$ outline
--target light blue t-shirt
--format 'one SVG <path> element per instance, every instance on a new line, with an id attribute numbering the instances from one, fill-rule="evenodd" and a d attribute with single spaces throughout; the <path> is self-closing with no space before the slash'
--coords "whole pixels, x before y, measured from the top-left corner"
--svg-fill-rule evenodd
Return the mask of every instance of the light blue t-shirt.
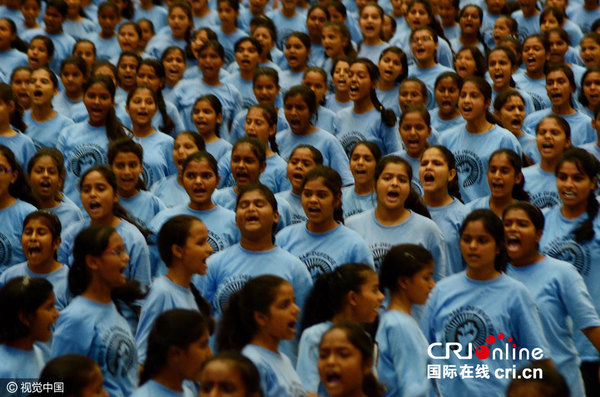
<path id="1" fill-rule="evenodd" d="M 529 167 L 523 168 L 522 171 L 525 181 L 524 190 L 528 192 L 530 196 L 530 202 L 541 209 L 549 208 L 554 206 L 560 204 L 560 199 L 557 188 L 555 174 L 542 170 L 540 164 L 536 164 Z"/>
<path id="2" fill-rule="evenodd" d="M 184 205 L 189 202 L 189 197 L 183 186 L 178 183 L 178 175 L 176 174 L 165 177 L 152 185 L 151 192 L 157 197 L 169 208 Z"/>
<path id="3" fill-rule="evenodd" d="M 376 195 L 374 191 L 365 195 L 359 195 L 355 192 L 354 185 L 343 187 L 342 192 L 342 210 L 345 218 L 358 214 L 375 207 L 377 199 Z"/>
<path id="4" fill-rule="evenodd" d="M 147 187 L 151 187 L 155 183 L 159 181 L 167 176 L 177 174 L 177 169 L 173 161 L 173 151 L 174 139 L 170 136 L 158 131 L 156 131 L 150 135 L 142 138 L 134 136 L 131 138 L 143 147 L 144 151 L 143 160 L 143 169 L 142 178 Z"/>
<path id="5" fill-rule="evenodd" d="M 26 216 L 30 213 L 37 210 L 34 206 L 18 199 L 16 202 L 9 206 L 0 210 L 0 274 L 9 267 L 27 261 L 21 245 L 21 237 L 23 229 L 23 222 Z"/>
<path id="6" fill-rule="evenodd" d="M 326 321 L 314 325 L 304 330 L 301 336 L 298 349 L 298 357 L 296 365 L 296 370 L 301 381 L 305 388 L 308 392 L 317 393 L 324 396 L 328 395 L 320 381 L 317 365 L 317 361 L 319 357 L 319 347 L 323 334 L 333 326 L 333 322 Z"/>
<path id="7" fill-rule="evenodd" d="M 525 17 L 522 10 L 517 10 L 510 15 L 517 21 L 518 30 L 518 34 L 522 43 L 529 36 L 541 32 L 540 21 L 540 15 L 539 11 L 536 15 L 529 17 Z"/>
<path id="8" fill-rule="evenodd" d="M 544 257 L 541 261 L 525 266 L 513 266 L 509 264 L 507 268 L 507 274 L 525 285 L 535 301 L 538 307 L 542 325 L 552 353 L 553 361 L 559 371 L 565 378 L 573 396 L 585 395 L 583 382 L 579 368 L 580 361 L 573 340 L 574 332 L 590 327 L 600 326 L 600 319 L 581 276 L 571 264 L 548 257 Z"/>
<path id="9" fill-rule="evenodd" d="M 408 77 L 415 77 L 419 79 L 426 85 L 427 91 L 427 109 L 434 109 L 437 105 L 435 97 L 435 82 L 438 76 L 443 73 L 448 72 L 454 72 L 454 70 L 448 67 L 442 65 L 437 62 L 435 65 L 429 68 L 421 68 L 416 65 L 409 67 L 408 73 Z"/>
<path id="10" fill-rule="evenodd" d="M 366 243 L 359 234 L 343 225 L 338 225 L 332 230 L 322 233 L 315 233 L 308 231 L 306 223 L 299 223 L 287 227 L 276 235 L 277 245 L 299 258 L 306 266 L 314 281 L 321 274 L 332 272 L 338 267 L 347 263 L 363 263 L 374 266 L 372 255 Z"/>
<path id="11" fill-rule="evenodd" d="M 285 190 L 287 191 L 280 192 L 276 194 L 276 198 L 283 199 L 288 202 L 291 212 L 291 218 L 290 225 L 308 221 L 308 218 L 305 213 L 302 204 L 300 195 L 297 195 L 290 190 Z"/>
<path id="12" fill-rule="evenodd" d="M 167 208 L 165 204 L 157 197 L 148 191 L 140 190 L 137 194 L 130 198 L 126 198 L 119 196 L 119 203 L 128 211 L 129 215 L 133 217 L 138 224 L 146 228 L 148 228 L 153 218 L 161 211 Z"/>
<path id="13" fill-rule="evenodd" d="M 25 350 L 8 346 L 0 343 L 0 379 L 38 379 L 41 372 L 44 367 L 45 363 L 41 349 L 38 346 L 34 345 L 32 350 Z"/>
<path id="14" fill-rule="evenodd" d="M 518 71 L 517 73 L 513 74 L 513 78 L 519 90 L 526 92 L 530 95 L 533 100 L 534 106 L 536 111 L 552 107 L 552 103 L 549 99 L 545 85 L 545 78 L 533 79 L 527 76 L 525 72 Z"/>
<path id="15" fill-rule="evenodd" d="M 0 144 L 8 147 L 14 154 L 17 161 L 22 167 L 24 170 L 27 169 L 27 165 L 35 153 L 36 149 L 33 140 L 28 136 L 22 133 L 18 132 L 14 135 L 10 136 L 0 136 Z"/>
<path id="16" fill-rule="evenodd" d="M 307 33 L 306 22 L 306 13 L 296 11 L 296 15 L 289 17 L 284 16 L 280 10 L 272 10 L 266 14 L 273 22 L 277 31 L 277 40 L 278 38 L 277 46 L 280 50 L 284 50 L 287 37 L 293 32 L 302 32 Z"/>
<path id="17" fill-rule="evenodd" d="M 590 117 L 582 113 L 576 111 L 575 113 L 568 115 L 560 115 L 561 118 L 568 122 L 571 129 L 571 141 L 574 146 L 597 141 L 596 132 L 592 126 L 592 121 Z M 548 108 L 529 114 L 525 119 L 523 126 L 523 130 L 534 137 L 536 128 L 543 118 L 553 113 L 551 108 Z"/>
<path id="18" fill-rule="evenodd" d="M 401 223 L 391 226 L 383 225 L 377 220 L 373 209 L 351 217 L 346 220 L 346 226 L 356 231 L 367 243 L 373 256 L 375 265 L 378 271 L 385 256 L 392 246 L 404 243 L 410 243 L 419 245 L 427 249 L 432 255 L 435 263 L 434 272 L 435 281 L 442 279 L 447 274 L 446 265 L 446 253 L 444 236 L 438 226 L 430 219 L 411 211 L 409 217 Z"/>
<path id="19" fill-rule="evenodd" d="M 99 366 L 103 374 L 105 388 L 111 396 L 122 397 L 127 397 L 135 390 L 138 380 L 138 367 L 135 340 L 130 330 L 127 322 L 119 313 L 114 303 L 102 304 L 79 296 L 74 298 L 70 305 L 62 311 L 56 325 L 54 336 L 51 356 L 56 357 L 68 354 L 81 354 L 94 360 Z"/>
<path id="20" fill-rule="evenodd" d="M 430 389 L 430 381 L 426 378 L 428 357 L 427 350 L 429 345 L 418 324 L 412 316 L 397 310 L 390 310 L 381 315 L 375 339 L 378 347 L 377 373 L 380 381 L 386 389 L 386 396 L 427 396 Z"/>
<path id="21" fill-rule="evenodd" d="M 147 19 L 151 21 L 154 27 L 154 31 L 156 32 L 160 31 L 163 27 L 168 26 L 168 11 L 164 7 L 155 5 L 153 4 L 151 8 L 147 10 L 142 9 L 139 5 L 134 3 L 135 10 L 133 19 L 136 23 L 141 19 Z M 200 27 L 195 25 L 196 29 Z"/>
<path id="22" fill-rule="evenodd" d="M 448 275 L 460 272 L 465 269 L 465 263 L 460 250 L 459 243 L 460 239 L 459 232 L 462 223 L 468 212 L 464 204 L 455 198 L 450 204 L 439 207 L 433 207 L 427 206 L 432 219 L 438 226 L 443 233 L 446 245 L 447 263 L 446 269 Z"/>
<path id="23" fill-rule="evenodd" d="M 490 157 L 493 152 L 501 148 L 511 149 L 521 156 L 521 147 L 516 137 L 509 131 L 495 124 L 491 129 L 483 133 L 473 134 L 467 131 L 465 127 L 458 127 L 441 135 L 440 143 L 448 148 L 454 155 L 456 159 L 456 167 L 459 179 L 459 186 L 461 195 L 464 201 L 468 202 L 480 197 L 490 194 L 486 176 Z"/>
<path id="24" fill-rule="evenodd" d="M 165 397 L 193 397 L 193 394 L 189 390 L 184 387 L 182 393 L 168 388 L 153 380 L 148 380 L 133 393 L 130 397 L 154 397 L 158 396 Z"/>
<path id="25" fill-rule="evenodd" d="M 437 108 L 430 111 L 431 121 L 431 127 L 434 128 L 442 134 L 449 130 L 459 126 L 463 127 L 466 123 L 463 117 L 459 115 L 451 120 L 443 120 L 439 117 L 439 113 Z"/>
<path id="26" fill-rule="evenodd" d="M 259 177 L 260 182 L 269 188 L 273 193 L 277 193 L 283 191 L 291 189 L 291 185 L 287 177 L 287 163 L 278 154 L 274 154 L 271 156 L 266 158 L 266 167 Z M 235 180 L 231 172 L 231 151 L 230 151 L 220 159 L 218 163 L 218 173 L 220 177 L 220 183 L 219 188 L 227 187 L 235 185 Z"/>
<path id="27" fill-rule="evenodd" d="M 56 147 L 59 134 L 64 129 L 74 124 L 72 120 L 58 113 L 51 119 L 45 122 L 38 122 L 33 119 L 31 114 L 31 110 L 24 111 L 23 120 L 27 124 L 26 135 L 33 140 L 36 149 L 43 147 Z"/>
<path id="28" fill-rule="evenodd" d="M 509 368 L 518 363 L 509 357 L 491 356 L 483 362 L 475 356 L 475 349 L 480 346 L 489 347 L 491 353 L 494 349 L 506 350 L 506 341 L 515 343 L 517 352 L 526 347 L 530 354 L 536 348 L 541 348 L 544 359 L 550 358 L 550 350 L 543 332 L 538 312 L 534 301 L 523 284 L 503 274 L 491 280 L 481 281 L 470 279 L 464 271 L 450 276 L 439 282 L 430 294 L 421 321 L 421 327 L 429 343 L 442 343 L 431 349 L 433 356 L 444 356 L 447 347 L 446 343 L 458 343 L 462 345 L 461 355 L 466 356 L 472 343 L 472 358 L 458 359 L 452 352 L 447 359 L 433 359 L 429 362 L 434 365 L 454 365 L 458 372 L 461 365 L 470 365 L 475 370 L 476 366 L 485 364 L 489 370 L 489 379 L 460 377 L 436 379 L 436 384 L 440 387 L 442 395 L 455 396 L 463 395 L 504 397 L 509 380 L 495 377 L 496 368 Z M 487 344 L 486 339 L 489 335 L 496 336 L 494 343 Z M 497 336 L 501 333 L 505 336 L 502 340 Z"/>
<path id="29" fill-rule="evenodd" d="M 80 221 L 84 219 L 84 216 L 80 208 L 75 205 L 67 196 L 63 196 L 62 200 L 57 207 L 49 208 L 44 209 L 56 215 L 59 219 L 62 226 L 66 228 L 67 226 Z"/>
<path id="30" fill-rule="evenodd" d="M 28 66 L 27 54 L 19 51 L 14 48 L 4 51 L 0 51 L 0 71 L 6 76 L 10 76 L 15 68 L 22 66 Z"/>

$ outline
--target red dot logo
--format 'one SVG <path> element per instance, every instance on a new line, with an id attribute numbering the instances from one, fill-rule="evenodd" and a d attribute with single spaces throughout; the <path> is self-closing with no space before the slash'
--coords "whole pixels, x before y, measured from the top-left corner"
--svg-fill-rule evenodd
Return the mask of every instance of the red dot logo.
<path id="1" fill-rule="evenodd" d="M 486 346 L 480 346 L 476 348 L 475 353 L 476 357 L 482 360 L 486 359 L 489 357 L 490 353 L 490 351 L 488 347 Z"/>
<path id="2" fill-rule="evenodd" d="M 498 338 L 500 339 L 503 339 L 505 335 L 501 332 L 498 334 Z"/>
<path id="3" fill-rule="evenodd" d="M 492 335 L 488 335 L 486 338 L 486 342 L 491 345 L 492 344 L 495 342 L 495 337 Z"/>

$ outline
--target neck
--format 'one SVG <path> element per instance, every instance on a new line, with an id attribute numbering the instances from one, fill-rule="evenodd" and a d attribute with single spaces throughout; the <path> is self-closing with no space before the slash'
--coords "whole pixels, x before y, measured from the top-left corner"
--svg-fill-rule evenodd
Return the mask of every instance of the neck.
<path id="1" fill-rule="evenodd" d="M 212 200 L 209 200 L 205 202 L 192 202 L 191 200 L 188 206 L 190 209 L 198 211 L 202 211 L 209 210 L 216 207 L 216 205 L 212 203 Z"/>
<path id="2" fill-rule="evenodd" d="M 152 126 L 150 121 L 149 123 L 143 124 L 133 123 L 133 135 L 136 137 L 142 138 L 147 137 L 153 134 L 155 131 Z"/>
<path id="3" fill-rule="evenodd" d="M 542 67 L 541 69 L 535 70 L 528 70 L 527 69 L 526 74 L 529 78 L 537 80 L 545 77 L 544 72 Z"/>
<path id="4" fill-rule="evenodd" d="M 460 42 L 465 46 L 472 45 L 476 45 L 474 44 L 478 43 L 478 39 L 476 34 L 462 34 L 460 37 Z"/>
<path id="5" fill-rule="evenodd" d="M 37 274 L 48 274 L 60 269 L 63 265 L 61 264 L 53 258 L 49 258 L 44 262 L 36 265 L 32 265 L 28 262 L 27 267 L 33 272 Z"/>
<path id="6" fill-rule="evenodd" d="M 139 193 L 139 190 L 135 189 L 124 191 L 126 190 L 118 189 L 118 196 L 127 199 L 133 197 Z"/>
<path id="7" fill-rule="evenodd" d="M 423 195 L 423 200 L 426 205 L 430 207 L 439 207 L 447 205 L 453 202 L 455 200 L 447 193 L 446 189 L 442 190 L 430 191 L 425 191 Z"/>
<path id="8" fill-rule="evenodd" d="M 262 330 L 257 332 L 257 333 L 251 341 L 250 343 L 266 349 L 271 351 L 277 354 L 279 354 L 278 348 L 280 340 L 275 338 Z"/>
<path id="9" fill-rule="evenodd" d="M 299 65 L 294 67 L 290 67 L 290 71 L 294 73 L 299 73 L 303 72 L 306 68 L 307 67 L 306 63 L 302 63 L 304 64 L 299 64 Z"/>
<path id="10" fill-rule="evenodd" d="M 211 86 L 216 86 L 221 84 L 219 78 L 218 74 L 215 76 L 207 77 L 205 74 L 203 77 L 203 82 Z"/>
<path id="11" fill-rule="evenodd" d="M 499 272 L 494 268 L 494 264 L 492 264 L 480 269 L 473 269 L 467 266 L 466 274 L 470 279 L 481 281 L 485 281 L 492 280 L 500 276 L 500 272 Z"/>
<path id="12" fill-rule="evenodd" d="M 395 310 L 403 312 L 410 315 L 411 313 L 411 307 L 412 303 L 404 291 L 400 290 L 391 295 L 390 302 L 388 309 L 388 311 Z"/>
<path id="13" fill-rule="evenodd" d="M 587 199 L 586 201 L 575 206 L 567 206 L 563 205 L 561 209 L 561 213 L 565 218 L 570 219 L 575 219 L 584 214 L 587 210 Z"/>
<path id="14" fill-rule="evenodd" d="M 410 211 L 403 207 L 391 210 L 383 207 L 382 205 L 377 205 L 375 212 L 376 219 L 382 224 L 388 226 L 396 225 L 401 223 L 405 221 L 410 215 Z"/>
<path id="15" fill-rule="evenodd" d="M 104 39 L 108 39 L 114 37 L 115 33 L 114 31 L 101 31 L 100 36 L 100 37 Z"/>
<path id="16" fill-rule="evenodd" d="M 502 218 L 503 210 L 511 204 L 517 201 L 510 195 L 507 196 L 503 196 L 499 197 L 491 196 L 489 202 L 491 210 L 500 218 Z"/>
<path id="17" fill-rule="evenodd" d="M 229 25 L 221 25 L 221 29 L 223 33 L 227 34 L 231 34 L 232 33 L 236 30 L 236 27 L 237 26 L 228 24 Z"/>
<path id="18" fill-rule="evenodd" d="M 253 75 L 255 69 L 247 70 L 243 69 L 245 70 L 240 69 L 240 75 L 243 80 L 248 81 L 252 81 Z"/>
<path id="19" fill-rule="evenodd" d="M 91 225 L 103 225 L 113 227 L 113 228 L 119 225 L 121 221 L 120 219 L 112 214 L 110 214 L 102 218 L 92 219 L 91 220 Z"/>
<path id="20" fill-rule="evenodd" d="M 169 389 L 179 392 L 183 391 L 182 384 L 185 378 L 181 374 L 180 372 L 167 365 L 165 365 L 161 371 L 152 379 L 156 382 Z"/>
<path id="21" fill-rule="evenodd" d="M 379 37 L 371 37 L 363 39 L 365 40 L 362 42 L 367 45 L 372 45 L 372 46 L 381 44 L 384 41 Z"/>
<path id="22" fill-rule="evenodd" d="M 200 134 L 203 139 L 205 143 L 211 143 L 216 141 L 219 140 L 219 136 L 218 138 L 214 131 L 211 132 L 209 132 L 202 134 Z"/>
<path id="23" fill-rule="evenodd" d="M 553 113 L 557 114 L 558 115 L 568 115 L 572 114 L 576 112 L 572 107 L 570 103 L 568 101 L 564 103 L 559 105 L 553 105 L 552 108 Z"/>
<path id="24" fill-rule="evenodd" d="M 30 351 L 33 350 L 34 343 L 35 341 L 30 337 L 24 337 L 22 338 L 17 339 L 10 341 L 5 342 L 2 344 L 5 344 L 10 347 L 22 350 Z"/>
<path id="25" fill-rule="evenodd" d="M 346 103 L 350 101 L 349 95 L 349 91 L 336 91 L 335 97 L 338 102 L 342 103 Z"/>
<path id="26" fill-rule="evenodd" d="M 373 192 L 374 190 L 374 182 L 375 181 L 371 180 L 370 181 L 359 183 L 355 183 L 354 188 L 355 193 L 362 196 Z"/>
<path id="27" fill-rule="evenodd" d="M 273 243 L 273 238 L 271 232 L 266 234 L 262 234 L 258 236 L 246 236 L 242 235 L 240 243 L 241 247 L 249 251 L 267 251 L 276 247 Z"/>
<path id="28" fill-rule="evenodd" d="M 434 59 L 426 59 L 428 60 L 417 61 L 418 67 L 422 69 L 428 69 L 434 66 L 436 63 Z"/>
<path id="29" fill-rule="evenodd" d="M 46 196 L 44 197 L 40 197 L 36 195 L 35 197 L 37 200 L 39 205 L 39 209 L 47 209 L 54 208 L 60 205 L 60 201 L 57 200 L 55 195 Z"/>
<path id="30" fill-rule="evenodd" d="M 378 84 L 378 88 L 383 91 L 391 90 L 391 89 L 395 88 L 396 84 L 396 82 L 392 80 L 393 81 L 384 80 L 380 80 Z"/>
<path id="31" fill-rule="evenodd" d="M 454 112 L 453 112 L 449 114 L 441 113 L 442 112 L 438 110 L 438 115 L 441 120 L 447 121 L 452 120 L 459 116 L 460 114 L 458 110 L 458 109 L 455 108 Z"/>
<path id="32" fill-rule="evenodd" d="M 178 260 L 179 263 L 173 263 L 169 268 L 166 277 L 173 282 L 178 285 L 185 288 L 189 289 L 193 273 L 187 270 L 185 265 Z"/>
<path id="33" fill-rule="evenodd" d="M 15 203 L 18 200 L 12 196 L 7 192 L 4 195 L 0 196 L 0 209 L 3 209 L 8 207 Z"/>
<path id="34" fill-rule="evenodd" d="M 510 80 L 507 80 L 502 86 L 496 85 L 492 85 L 492 88 L 498 95 L 506 90 L 511 89 L 510 84 Z"/>
<path id="35" fill-rule="evenodd" d="M 88 299 L 98 303 L 107 304 L 111 302 L 111 295 L 112 289 L 109 285 L 104 282 L 100 281 L 97 276 L 93 276 L 87 288 L 87 289 L 80 295 Z"/>
<path id="36" fill-rule="evenodd" d="M 551 173 L 555 173 L 557 165 L 560 159 L 559 157 L 550 159 L 548 159 L 541 157 L 540 167 L 543 171 Z"/>
<path id="37" fill-rule="evenodd" d="M 65 91 L 65 96 L 70 100 L 76 102 L 76 101 L 80 101 L 83 97 L 83 92 L 84 91 L 80 90 L 75 92 L 69 91 Z"/>
<path id="38" fill-rule="evenodd" d="M 369 94 L 369 96 L 362 98 L 354 101 L 354 105 L 353 109 L 355 113 L 360 114 L 368 112 L 375 108 L 374 107 Z"/>
<path id="39" fill-rule="evenodd" d="M 281 13 L 285 16 L 289 18 L 293 17 L 296 13 L 296 12 L 295 8 L 288 9 L 286 8 L 282 8 L 281 11 Z"/>
<path id="40" fill-rule="evenodd" d="M 315 233 L 324 233 L 329 231 L 332 230 L 338 226 L 338 223 L 332 218 L 329 219 L 319 223 L 315 223 L 310 221 L 310 219 L 307 223 L 307 228 L 310 232 Z"/>
<path id="41" fill-rule="evenodd" d="M 544 255 L 540 254 L 536 248 L 534 251 L 520 258 L 511 258 L 511 265 L 517 267 L 521 267 L 530 265 L 536 263 L 540 261 L 544 258 Z"/>
<path id="42" fill-rule="evenodd" d="M 56 112 L 54 111 L 50 102 L 42 104 L 32 104 L 31 113 L 32 117 L 35 121 L 40 122 L 46 121 L 50 119 L 56 115 Z"/>
<path id="43" fill-rule="evenodd" d="M 484 114 L 483 116 L 474 120 L 467 121 L 466 126 L 467 132 L 474 134 L 481 134 L 490 130 L 494 126 L 489 122 L 488 122 Z"/>

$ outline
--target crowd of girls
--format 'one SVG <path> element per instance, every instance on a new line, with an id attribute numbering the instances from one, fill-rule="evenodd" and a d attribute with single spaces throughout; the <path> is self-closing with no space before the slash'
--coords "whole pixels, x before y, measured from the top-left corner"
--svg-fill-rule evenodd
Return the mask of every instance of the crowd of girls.
<path id="1" fill-rule="evenodd" d="M 597 268 L 600 199 L 597 186 L 600 164 L 600 10 L 593 0 L 536 2 L 395 0 L 380 2 L 219 0 L 149 1 L 7 0 L 0 8 L 0 290 L 0 377 L 65 382 L 67 395 L 212 395 L 234 391 L 249 397 L 276 396 L 519 395 L 524 382 L 458 376 L 427 380 L 427 365 L 478 364 L 449 358 L 428 360 L 428 348 L 450 344 L 503 349 L 507 336 L 517 349 L 544 352 L 523 362 L 507 356 L 489 363 L 490 368 L 542 368 L 548 378 L 528 385 L 539 390 L 569 390 L 572 396 L 600 396 L 600 291 Z"/>

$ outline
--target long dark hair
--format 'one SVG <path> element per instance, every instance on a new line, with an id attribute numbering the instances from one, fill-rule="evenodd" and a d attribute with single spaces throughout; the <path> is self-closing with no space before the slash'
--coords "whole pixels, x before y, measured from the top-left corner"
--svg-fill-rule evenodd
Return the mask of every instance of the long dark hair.
<path id="1" fill-rule="evenodd" d="M 108 140 L 113 141 L 118 139 L 127 137 L 124 129 L 117 117 L 114 107 L 110 108 L 106 116 L 105 127 Z M 116 88 L 115 87 L 113 81 L 109 76 L 103 75 L 93 75 L 84 86 L 84 93 L 86 93 L 91 86 L 95 84 L 102 84 L 109 92 L 114 102 Z"/>
<path id="2" fill-rule="evenodd" d="M 175 129 L 175 123 L 167 112 L 166 108 L 166 104 L 162 92 L 162 87 L 158 87 L 160 88 L 154 92 L 155 100 L 163 121 L 163 125 L 159 127 L 160 131 L 167 134 L 172 134 Z M 139 65 L 138 70 L 138 74 L 142 64 L 147 66 L 152 67 L 158 78 L 164 81 L 165 77 L 164 67 L 160 61 L 153 59 L 143 59 Z"/>
<path id="3" fill-rule="evenodd" d="M 393 127 L 396 123 L 396 116 L 393 110 L 385 108 L 378 98 L 376 93 L 376 89 L 374 87 L 370 92 L 370 98 L 373 105 L 378 112 L 380 112 L 382 121 L 386 126 Z M 374 83 L 378 81 L 379 77 L 379 70 L 377 66 L 370 60 L 366 58 L 357 58 L 350 63 L 350 67 L 351 66 L 356 63 L 364 64 L 369 74 L 370 80 Z"/>
<path id="4" fill-rule="evenodd" d="M 24 133 L 28 127 L 23 120 L 23 110 L 21 106 L 18 102 L 14 93 L 10 85 L 4 83 L 0 83 L 0 100 L 9 105 L 10 101 L 14 103 L 14 110 L 10 114 L 10 124 L 15 127 L 21 132 Z"/>
<path id="5" fill-rule="evenodd" d="M 38 203 L 33 194 L 29 185 L 26 180 L 24 173 L 20 165 L 17 161 L 14 154 L 11 149 L 4 145 L 0 145 L 0 155 L 5 157 L 13 173 L 17 174 L 16 180 L 12 183 L 10 185 L 8 189 L 10 196 L 29 203 L 37 207 Z"/>

